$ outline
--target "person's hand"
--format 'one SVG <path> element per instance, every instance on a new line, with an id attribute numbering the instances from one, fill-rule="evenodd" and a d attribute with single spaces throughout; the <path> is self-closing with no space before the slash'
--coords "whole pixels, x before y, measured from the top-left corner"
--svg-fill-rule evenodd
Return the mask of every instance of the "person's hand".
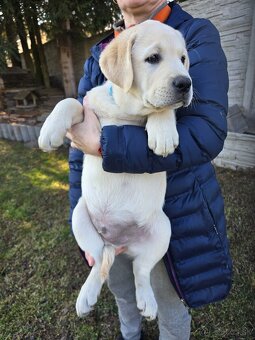
<path id="1" fill-rule="evenodd" d="M 71 146 L 79 149 L 85 153 L 91 155 L 100 156 L 100 141 L 101 127 L 98 119 L 94 112 L 90 109 L 88 105 L 87 98 L 85 97 L 83 102 L 84 112 L 84 121 L 78 124 L 73 125 L 68 131 L 67 136 L 71 141 Z"/>
<path id="2" fill-rule="evenodd" d="M 93 257 L 87 252 L 85 252 L 85 257 L 89 265 L 89 266 L 93 266 L 95 263 L 95 261 Z M 116 248 L 115 253 L 116 256 L 126 251 L 127 249 L 127 247 L 123 246 Z"/>

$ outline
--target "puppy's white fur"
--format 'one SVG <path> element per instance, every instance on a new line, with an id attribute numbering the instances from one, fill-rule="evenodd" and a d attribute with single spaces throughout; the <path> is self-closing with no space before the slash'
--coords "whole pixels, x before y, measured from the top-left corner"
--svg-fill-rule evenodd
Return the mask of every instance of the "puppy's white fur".
<path id="1" fill-rule="evenodd" d="M 137 305 L 143 316 L 153 320 L 157 313 L 157 305 L 150 283 L 150 272 L 155 265 L 165 254 L 169 245 L 171 229 L 169 220 L 162 210 L 166 187 L 166 172 L 151 174 L 130 174 L 124 173 L 116 174 L 105 172 L 102 167 L 102 158 L 86 155 L 84 161 L 82 179 L 82 195 L 73 213 L 73 231 L 78 244 L 82 250 L 89 252 L 95 258 L 95 264 L 81 290 L 76 303 L 77 315 L 82 316 L 89 312 L 95 303 L 115 257 L 115 248 L 119 246 L 127 246 L 126 253 L 133 258 L 133 267 L 136 290 Z M 173 85 L 173 80 L 180 75 L 190 79 L 188 72 L 189 63 L 184 40 L 179 32 L 165 25 L 155 21 L 147 21 L 125 31 L 110 43 L 102 53 L 100 60 L 100 67 L 108 80 L 104 85 L 94 88 L 87 94 L 90 106 L 96 113 L 102 126 L 127 124 L 145 126 L 148 134 L 148 145 L 157 155 L 166 156 L 174 151 L 179 142 L 176 126 L 174 109 L 190 103 L 192 96 L 192 86 L 188 94 L 180 96 Z M 71 126 L 83 120 L 83 106 L 75 99 L 66 99 L 58 103 L 42 127 L 39 139 L 39 147 L 45 151 L 49 151 L 60 146 L 67 131 Z M 156 55 L 160 57 L 158 62 L 150 63 L 148 57 Z"/>

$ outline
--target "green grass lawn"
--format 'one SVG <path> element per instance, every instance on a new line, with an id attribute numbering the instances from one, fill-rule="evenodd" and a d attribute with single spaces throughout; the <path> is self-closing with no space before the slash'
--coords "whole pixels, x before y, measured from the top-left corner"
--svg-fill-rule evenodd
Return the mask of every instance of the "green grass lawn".
<path id="1" fill-rule="evenodd" d="M 34 149 L 28 149 L 21 144 L 0 140 L 0 322 L 0 339 L 82 339 L 86 340 L 101 339 L 113 339 L 118 333 L 118 323 L 116 307 L 112 296 L 105 287 L 93 312 L 83 320 L 78 319 L 75 312 L 75 301 L 80 288 L 84 281 L 88 271 L 82 261 L 68 224 L 68 177 L 67 150 L 64 149 L 56 153 L 46 154 Z M 234 282 L 230 297 L 223 302 L 192 311 L 193 318 L 192 327 L 192 339 L 255 339 L 255 265 L 254 208 L 255 196 L 254 171 L 246 172 L 235 172 L 219 168 L 217 171 L 225 199 L 228 224 L 228 230 L 234 264 Z M 157 329 L 156 322 L 144 322 L 144 328 L 148 339 L 157 339 Z"/>

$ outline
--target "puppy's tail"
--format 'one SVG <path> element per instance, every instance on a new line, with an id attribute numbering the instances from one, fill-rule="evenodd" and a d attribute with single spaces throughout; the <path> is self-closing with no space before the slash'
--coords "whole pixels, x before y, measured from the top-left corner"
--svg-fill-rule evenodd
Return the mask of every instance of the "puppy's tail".
<path id="1" fill-rule="evenodd" d="M 101 273 L 101 279 L 103 283 L 107 278 L 109 274 L 110 269 L 113 264 L 115 257 L 115 248 L 109 245 L 105 245 L 103 251 L 103 257 L 102 261 L 101 270 L 100 275 Z"/>

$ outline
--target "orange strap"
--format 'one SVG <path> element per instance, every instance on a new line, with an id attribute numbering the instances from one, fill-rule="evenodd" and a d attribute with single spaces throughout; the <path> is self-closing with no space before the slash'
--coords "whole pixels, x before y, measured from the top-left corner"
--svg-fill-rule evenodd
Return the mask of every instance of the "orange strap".
<path id="1" fill-rule="evenodd" d="M 166 20 L 169 16 L 171 12 L 171 10 L 170 6 L 166 5 L 168 6 L 166 6 L 155 15 L 152 19 L 152 20 L 156 20 L 162 22 L 162 23 L 166 21 Z M 121 32 L 119 31 L 114 31 L 114 37 L 116 38 Z M 132 26 L 128 26 L 131 27 L 136 25 L 130 25 Z"/>
<path id="2" fill-rule="evenodd" d="M 162 23 L 166 21 L 166 20 L 169 16 L 171 12 L 171 10 L 170 6 L 166 5 L 168 6 L 166 6 L 151 19 L 156 20 L 162 22 Z"/>

